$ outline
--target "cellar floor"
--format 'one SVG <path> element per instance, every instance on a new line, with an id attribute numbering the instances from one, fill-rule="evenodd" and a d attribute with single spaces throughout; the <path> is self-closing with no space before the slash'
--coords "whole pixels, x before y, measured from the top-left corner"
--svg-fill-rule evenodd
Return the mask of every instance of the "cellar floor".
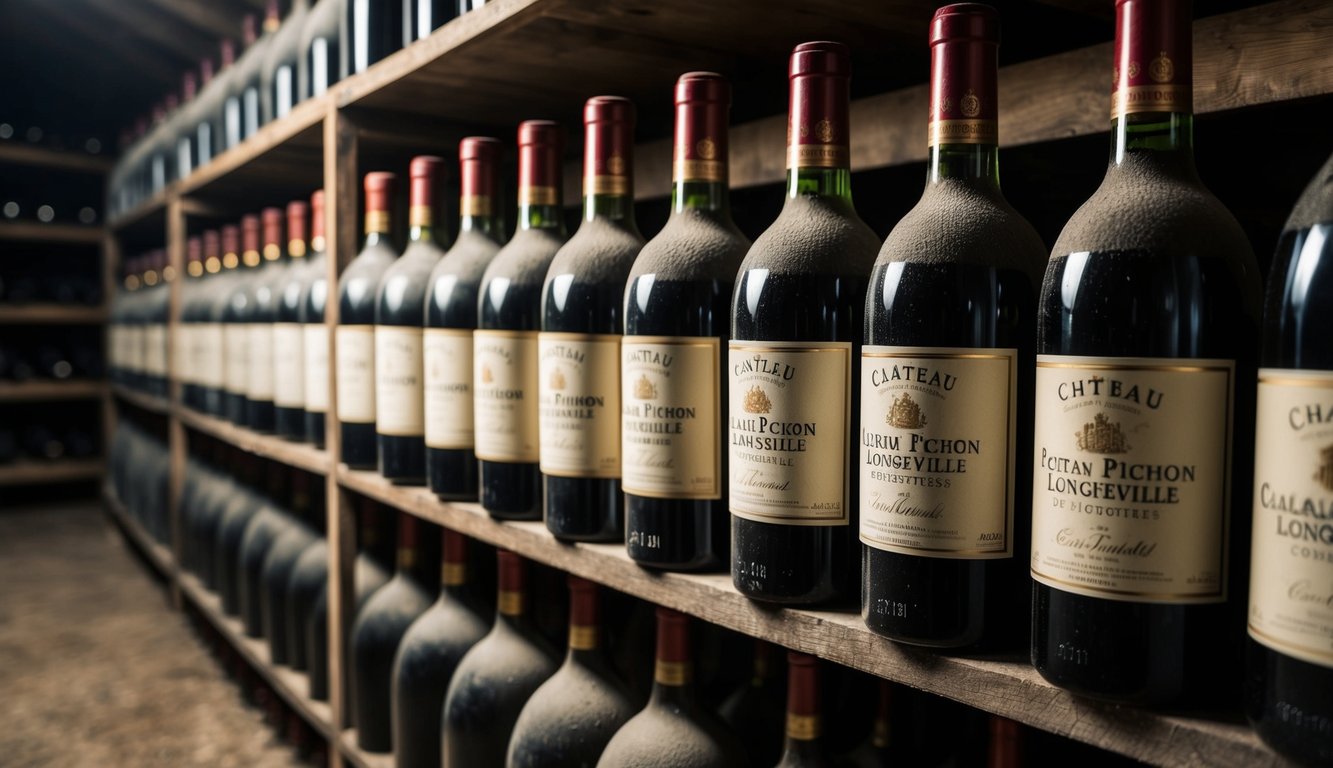
<path id="1" fill-rule="evenodd" d="M 300 766 L 295 753 L 277 739 L 258 709 L 248 706 L 191 629 L 184 615 L 171 609 L 165 592 L 135 559 L 109 521 L 93 503 L 0 511 L 0 724 L 0 765 L 12 768 L 45 766 L 234 767 Z"/>

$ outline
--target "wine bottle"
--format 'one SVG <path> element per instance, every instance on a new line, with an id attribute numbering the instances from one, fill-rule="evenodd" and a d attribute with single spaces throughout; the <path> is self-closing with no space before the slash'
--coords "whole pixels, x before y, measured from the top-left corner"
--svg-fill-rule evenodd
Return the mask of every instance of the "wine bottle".
<path id="1" fill-rule="evenodd" d="M 305 438 L 304 397 L 305 376 L 304 365 L 304 329 L 300 319 L 303 294 L 312 278 L 306 260 L 306 219 L 309 206 L 303 201 L 291 201 L 286 208 L 287 230 L 286 252 L 288 265 L 282 278 L 274 282 L 275 298 L 273 337 L 273 361 L 275 432 L 285 438 L 299 441 Z"/>
<path id="2" fill-rule="evenodd" d="M 250 376 L 249 316 L 253 305 L 253 285 L 262 262 L 260 251 L 260 221 L 258 215 L 248 214 L 242 218 L 241 227 L 242 249 L 237 273 L 231 282 L 223 322 L 226 381 L 225 417 L 239 426 L 245 426 L 248 414 L 247 395 Z"/>
<path id="3" fill-rule="evenodd" d="M 236 616 L 240 611 L 240 589 L 239 572 L 242 540 L 250 521 L 267 502 L 255 492 L 253 486 L 259 475 L 257 461 L 239 454 L 236 458 L 239 469 L 240 487 L 218 519 L 216 532 L 214 537 L 215 545 L 214 563 L 217 590 L 225 615 Z"/>
<path id="4" fill-rule="evenodd" d="M 402 256 L 384 270 L 375 304 L 374 327 L 375 424 L 379 471 L 386 479 L 403 484 L 424 484 L 426 477 L 425 439 L 423 338 L 422 321 L 426 296 L 427 277 L 443 253 L 434 240 L 434 213 L 444 162 L 439 156 L 417 156 L 410 162 L 410 241 Z"/>
<path id="5" fill-rule="evenodd" d="M 458 15 L 458 5 L 456 0 L 403 0 L 404 25 L 403 30 L 403 46 L 405 47 L 419 40 L 429 37 L 432 31 Z"/>
<path id="6" fill-rule="evenodd" d="M 474 422 L 475 452 L 478 459 L 481 504 L 492 517 L 504 519 L 539 519 L 541 514 L 538 428 L 537 337 L 540 321 L 540 291 L 551 261 L 566 237 L 561 206 L 561 136 L 558 124 L 530 119 L 519 125 L 518 228 L 512 240 L 495 254 L 481 281 L 477 326 L 474 336 Z"/>
<path id="7" fill-rule="evenodd" d="M 327 539 L 316 527 L 317 536 L 312 544 L 304 549 L 292 567 L 287 586 L 286 600 L 288 608 L 285 618 L 286 628 L 288 665 L 294 670 L 304 672 L 310 670 L 312 665 L 309 653 L 310 641 L 310 622 L 321 593 L 327 588 L 328 566 L 328 552 Z M 328 629 L 325 625 L 321 630 L 326 634 Z"/>
<path id="8" fill-rule="evenodd" d="M 1039 300 L 1031 570 L 1034 579 L 1032 661 L 1046 680 L 1081 694 L 1149 704 L 1234 697 L 1239 680 L 1225 671 L 1237 667 L 1241 657 L 1237 592 L 1245 561 L 1230 552 L 1247 530 L 1229 507 L 1249 497 L 1249 473 L 1232 467 L 1232 444 L 1247 446 L 1252 432 L 1259 273 L 1253 253 L 1234 217 L 1201 185 L 1192 156 L 1190 3 L 1185 0 L 1117 0 L 1111 160 L 1101 187 L 1068 221 L 1051 254 Z"/>
<path id="9" fill-rule="evenodd" d="M 231 373 L 227 365 L 226 328 L 225 321 L 229 295 L 238 275 L 240 237 L 238 226 L 228 224 L 221 227 L 216 254 L 217 270 L 209 285 L 208 298 L 213 302 L 208 321 L 205 325 L 201 345 L 207 355 L 203 369 L 205 384 L 203 392 L 205 412 L 217 417 L 226 417 L 229 403 L 227 384 Z M 213 262 L 209 257 L 209 242 L 205 239 L 205 271 Z"/>
<path id="10" fill-rule="evenodd" d="M 276 207 L 269 207 L 262 210 L 263 238 L 262 256 L 263 265 L 252 280 L 250 294 L 253 300 L 248 316 L 248 378 L 246 390 L 247 410 L 246 423 L 251 429 L 262 432 L 273 432 L 275 425 L 274 383 L 274 327 L 279 300 L 277 288 L 286 278 L 286 263 L 283 259 L 282 238 L 283 210 Z"/>
<path id="11" fill-rule="evenodd" d="M 857 474 L 850 471 L 855 451 L 858 403 L 851 399 L 851 383 L 859 378 L 859 346 L 867 280 L 879 244 L 873 232 L 857 217 L 851 201 L 848 118 L 850 63 L 848 48 L 840 43 L 815 42 L 798 45 L 791 56 L 787 200 L 777 220 L 754 243 L 740 269 L 733 298 L 729 358 L 729 508 L 732 514 L 731 572 L 736 589 L 753 599 L 803 605 L 830 600 L 846 591 L 859 558 L 850 533 L 856 524 L 851 501 L 857 498 Z"/>
<path id="12" fill-rule="evenodd" d="M 906 751 L 894 740 L 892 715 L 893 703 L 893 684 L 881 678 L 877 684 L 878 700 L 874 719 L 869 737 L 850 752 L 839 758 L 836 762 L 837 768 L 888 768 L 906 758 Z"/>
<path id="13" fill-rule="evenodd" d="M 308 440 L 318 448 L 325 448 L 326 416 L 329 404 L 329 348 L 328 331 L 323 319 L 328 289 L 323 190 L 318 190 L 310 196 L 311 230 L 308 281 L 303 288 L 300 301 L 299 321 L 303 331 L 302 351 L 304 358 L 304 432 Z"/>
<path id="14" fill-rule="evenodd" d="M 400 48 L 403 42 L 403 4 L 397 0 L 344 0 L 342 44 L 342 77 L 363 73 L 367 68 Z"/>
<path id="15" fill-rule="evenodd" d="M 696 702 L 695 695 L 689 617 L 673 610 L 659 607 L 657 611 L 657 632 L 654 680 L 648 704 L 620 728 L 610 740 L 597 763 L 599 768 L 648 765 L 658 768 L 731 768 L 747 765 L 746 757 L 729 733 Z"/>
<path id="16" fill-rule="evenodd" d="M 445 529 L 442 538 L 442 575 L 439 599 L 412 624 L 402 638 L 393 666 L 392 701 L 392 735 L 395 765 L 399 768 L 439 768 L 441 761 L 441 722 L 443 711 L 443 696 L 463 655 L 485 635 L 488 628 L 471 592 L 466 536 Z"/>
<path id="17" fill-rule="evenodd" d="M 239 612 L 246 635 L 253 638 L 264 637 L 264 599 L 265 583 L 263 577 L 264 564 L 273 543 L 294 523 L 288 505 L 278 503 L 276 499 L 286 496 L 279 491 L 286 482 L 287 468 L 274 463 L 268 470 L 269 475 L 268 484 L 269 500 L 261 504 L 246 526 L 241 539 L 236 571 L 238 584 Z"/>
<path id="18" fill-rule="evenodd" d="M 1333 346 L 1327 335 L 1333 315 L 1333 160 L 1331 156 L 1303 193 L 1282 231 L 1268 284 L 1263 323 L 1261 368 L 1259 373 L 1247 657 L 1246 713 L 1261 737 L 1281 754 L 1305 764 L 1333 763 L 1333 643 L 1333 605 L 1321 597 L 1333 584 L 1333 556 L 1328 555 L 1333 532 L 1326 516 L 1311 510 L 1333 510 L 1333 373 Z"/>
<path id="19" fill-rule="evenodd" d="M 187 406 L 198 409 L 200 400 L 201 384 L 198 370 L 193 363 L 199 356 L 198 347 L 199 310 L 201 305 L 201 295 L 204 289 L 203 239 L 200 234 L 186 239 L 186 277 L 181 290 L 180 322 L 176 331 L 172 358 L 173 366 L 172 376 L 179 382 L 182 402 Z"/>
<path id="20" fill-rule="evenodd" d="M 381 277 L 397 257 L 390 240 L 390 209 L 395 175 L 387 172 L 373 172 L 366 175 L 364 182 L 366 200 L 365 241 L 362 251 L 345 269 L 339 279 L 339 320 L 335 335 L 337 412 L 341 435 L 341 460 L 353 468 L 372 469 L 377 463 L 375 381 L 376 377 L 374 328 L 376 299 Z"/>
<path id="21" fill-rule="evenodd" d="M 726 381 L 721 368 L 720 352 L 727 342 L 729 303 L 738 267 L 750 245 L 731 220 L 728 193 L 728 114 L 731 97 L 728 81 L 715 73 L 693 72 L 681 76 L 676 83 L 672 214 L 662 231 L 645 245 L 633 266 L 625 293 L 625 336 L 621 352 L 623 476 L 626 516 L 626 544 L 630 557 L 641 565 L 677 570 L 697 570 L 716 566 L 726 558 L 729 518 L 725 508 L 722 403 L 727 402 Z"/>
<path id="22" fill-rule="evenodd" d="M 777 648 L 764 640 L 754 639 L 751 675 L 734 691 L 725 698 L 717 710 L 722 722 L 747 746 L 752 758 L 751 763 L 761 767 L 775 764 L 781 755 L 784 709 L 782 696 L 783 682 L 781 668 L 774 670 L 772 661 Z"/>
<path id="23" fill-rule="evenodd" d="M 927 186 L 919 202 L 892 230 L 874 267 L 867 296 L 861 371 L 860 537 L 863 544 L 862 615 L 871 630 L 902 642 L 941 648 L 1002 643 L 1025 628 L 1012 617 L 1028 615 L 1025 530 L 1014 511 L 1031 508 L 1017 457 L 1031 456 L 1031 394 L 1035 354 L 1036 291 L 1046 256 L 1037 232 L 1002 198 L 998 176 L 997 97 L 998 12 L 986 5 L 968 4 L 940 7 L 931 24 L 932 79 Z"/>
<path id="24" fill-rule="evenodd" d="M 997 715 L 991 715 L 989 719 L 989 739 L 986 758 L 987 768 L 1019 768 L 1027 764 L 1025 757 L 1024 729 L 1020 723 Z"/>
<path id="25" fill-rule="evenodd" d="M 300 87 L 303 98 L 311 98 L 322 95 L 341 78 L 341 38 L 342 0 L 316 0 L 308 14 L 303 27 L 300 45 L 305 57 L 305 65 L 297 75 L 305 78 Z"/>
<path id="26" fill-rule="evenodd" d="M 160 398 L 166 398 L 168 394 L 169 361 L 168 354 L 168 331 L 170 284 L 174 279 L 174 268 L 170 265 L 165 249 L 155 249 L 150 274 L 157 274 L 156 284 L 146 296 L 146 315 L 148 332 L 146 342 L 146 366 L 149 376 L 148 392 Z M 61 371 L 68 371 L 67 362 L 65 366 L 47 368 L 51 375 L 58 377 Z"/>
<path id="27" fill-rule="evenodd" d="M 600 598 L 597 585 L 571 574 L 568 578 L 570 593 L 570 614 L 568 650 L 564 664 L 532 694 L 519 715 L 509 742 L 506 764 L 509 768 L 547 768 L 593 766 L 616 731 L 635 714 L 636 709 L 627 690 L 605 657 L 602 640 Z"/>
<path id="28" fill-rule="evenodd" d="M 585 105 L 584 219 L 576 233 L 554 256 L 543 286 L 541 331 L 538 341 L 540 467 L 543 475 L 545 525 L 559 540 L 622 541 L 624 526 L 621 485 L 619 346 L 623 331 L 624 285 L 643 240 L 634 221 L 632 160 L 635 107 L 626 98 L 593 96 Z"/>
<path id="29" fill-rule="evenodd" d="M 478 293 L 483 273 L 500 247 L 502 232 L 497 202 L 500 141 L 491 138 L 469 137 L 460 141 L 459 152 L 461 187 L 459 238 L 430 273 L 426 282 L 424 343 L 425 387 L 424 392 L 425 450 L 429 487 L 441 499 L 477 500 L 479 475 L 474 447 L 473 359 L 474 353 L 473 333 L 478 321 Z"/>
<path id="30" fill-rule="evenodd" d="M 815 768 L 829 765 L 821 742 L 822 726 L 820 711 L 820 673 L 817 658 L 800 652 L 790 651 L 788 655 L 788 692 L 784 748 L 776 768 Z"/>
<path id="31" fill-rule="evenodd" d="M 395 576 L 373 595 L 358 613 L 351 631 L 350 644 L 352 711 L 358 746 L 368 752 L 390 752 L 393 748 L 391 710 L 394 660 L 401 639 L 416 618 L 428 609 L 434 597 L 429 574 L 439 572 L 439 539 L 416 518 L 408 513 L 400 513 L 398 525 L 398 561 Z"/>
<path id="32" fill-rule="evenodd" d="M 490 632 L 467 652 L 459 663 L 447 690 L 443 715 L 442 768 L 503 765 L 512 730 L 522 708 L 531 695 L 557 669 L 554 656 L 532 621 L 528 597 L 527 563 L 510 551 L 498 550 L 498 600 L 495 621 Z"/>
<path id="33" fill-rule="evenodd" d="M 266 52 L 262 68 L 263 102 L 264 121 L 268 122 L 286 116 L 301 99 L 298 80 L 298 71 L 303 60 L 303 50 L 300 45 L 302 30 L 308 11 L 308 0 L 292 0 L 289 13 L 274 36 Z"/>
<path id="34" fill-rule="evenodd" d="M 264 557 L 261 573 L 262 590 L 260 594 L 261 630 L 269 645 L 271 661 L 276 664 L 290 665 L 287 615 L 292 608 L 288 601 L 290 577 L 297 562 L 305 550 L 317 542 L 317 537 L 309 522 L 315 508 L 323 512 L 323 505 L 317 506 L 312 502 L 318 494 L 312 493 L 312 477 L 301 470 L 293 470 L 292 491 L 293 495 L 286 526 L 279 531 Z"/>

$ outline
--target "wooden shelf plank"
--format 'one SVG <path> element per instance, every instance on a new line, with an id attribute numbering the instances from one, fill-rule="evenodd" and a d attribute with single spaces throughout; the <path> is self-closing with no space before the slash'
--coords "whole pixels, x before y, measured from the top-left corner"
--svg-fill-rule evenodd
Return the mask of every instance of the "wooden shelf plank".
<path id="1" fill-rule="evenodd" d="M 98 380 L 74 379 L 72 380 L 35 380 L 18 383 L 0 382 L 0 402 L 21 402 L 88 399 L 99 397 L 105 392 L 106 384 Z"/>
<path id="2" fill-rule="evenodd" d="M 36 303 L 32 304 L 0 304 L 0 324 L 96 324 L 105 322 L 109 314 L 108 309 L 104 306 L 71 305 L 63 304 Z"/>
<path id="3" fill-rule="evenodd" d="M 496 522 L 479 505 L 442 503 L 426 488 L 395 486 L 374 473 L 338 467 L 337 480 L 343 487 L 472 537 L 651 602 L 679 610 L 715 624 L 1008 717 L 1041 729 L 1157 765 L 1278 766 L 1281 762 L 1238 717 L 1236 722 L 1161 714 L 1079 698 L 1044 681 L 1024 658 L 993 659 L 953 657 L 896 644 L 870 632 L 854 610 L 799 610 L 760 605 L 738 594 L 726 573 L 696 575 L 650 572 L 631 562 L 621 544 L 562 544 L 552 537 L 541 522 Z"/>
<path id="4" fill-rule="evenodd" d="M 173 188 L 174 195 L 183 196 L 193 194 L 261 160 L 271 164 L 274 152 L 292 142 L 308 144 L 316 153 L 322 136 L 320 125 L 328 112 L 333 97 L 327 94 L 300 103 L 284 118 L 269 123 L 240 145 L 224 152 L 207 165 L 200 168 L 184 179 L 177 182 Z M 318 177 L 322 167 L 315 162 L 313 176 Z"/>
<path id="5" fill-rule="evenodd" d="M 174 184 L 162 190 L 150 198 L 139 203 L 136 207 L 110 218 L 107 223 L 108 228 L 114 231 L 124 230 L 142 224 L 146 224 L 165 217 L 166 204 L 176 195 Z"/>
<path id="6" fill-rule="evenodd" d="M 346 760 L 356 768 L 394 768 L 395 763 L 392 753 L 380 754 L 366 752 L 357 746 L 355 729 L 349 729 L 342 734 L 338 741 L 338 749 Z"/>
<path id="7" fill-rule="evenodd" d="M 0 164 L 24 165 L 52 169 L 85 172 L 91 174 L 105 174 L 112 168 L 113 160 L 109 157 L 71 151 L 59 150 L 12 141 L 0 142 Z"/>
<path id="8" fill-rule="evenodd" d="M 187 408 L 181 407 L 175 410 L 179 418 L 187 427 L 207 434 L 253 454 L 317 474 L 327 475 L 331 462 L 328 451 L 318 449 L 309 444 L 292 442 L 276 436 L 260 434 L 219 419 L 199 413 Z"/>
<path id="9" fill-rule="evenodd" d="M 92 480 L 99 478 L 105 469 L 101 458 L 89 458 L 87 459 L 63 459 L 48 461 L 20 460 L 14 463 L 0 466 L 0 486 L 29 485 Z"/>
<path id="10" fill-rule="evenodd" d="M 0 221 L 0 241 L 22 241 L 58 244 L 91 245 L 100 244 L 103 236 L 103 229 L 97 226 L 59 223 L 46 223 L 27 221 Z"/>
<path id="11" fill-rule="evenodd" d="M 153 539 L 128 512 L 109 484 L 102 488 L 102 499 L 104 507 L 131 540 L 137 549 L 141 551 L 160 573 L 170 578 L 174 568 L 174 559 L 169 548 Z"/>
<path id="12" fill-rule="evenodd" d="M 308 695 L 309 687 L 308 676 L 284 666 L 277 666 L 272 663 L 267 641 L 247 636 L 239 619 L 228 616 L 223 612 L 219 597 L 208 591 L 194 575 L 182 572 L 178 577 L 183 594 L 205 617 L 246 659 L 291 706 L 329 742 L 336 742 L 330 705 L 326 702 L 313 700 Z"/>
<path id="13" fill-rule="evenodd" d="M 111 384 L 111 390 L 115 397 L 146 411 L 165 415 L 171 413 L 171 405 L 169 401 L 157 396 L 139 392 L 119 384 Z"/>

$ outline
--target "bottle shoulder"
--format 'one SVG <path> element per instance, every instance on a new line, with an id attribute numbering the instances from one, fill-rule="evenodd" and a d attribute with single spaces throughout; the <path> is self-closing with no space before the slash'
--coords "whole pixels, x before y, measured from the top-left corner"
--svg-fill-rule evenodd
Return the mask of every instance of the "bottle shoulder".
<path id="1" fill-rule="evenodd" d="M 566 241 L 557 231 L 546 229 L 520 229 L 509 242 L 495 253 L 482 277 L 482 285 L 501 277 L 514 285 L 525 284 L 539 286 L 545 278 L 552 260 Z"/>
<path id="2" fill-rule="evenodd" d="M 880 248 L 879 237 L 840 199 L 809 195 L 799 195 L 788 199 L 777 219 L 751 246 L 739 270 L 764 269 L 777 274 L 868 275 Z"/>
<path id="3" fill-rule="evenodd" d="M 634 262 L 628 279 L 647 274 L 655 274 L 658 279 L 684 281 L 732 281 L 751 244 L 729 218 L 712 212 L 686 209 L 673 214 L 659 233 L 644 245 Z"/>
<path id="4" fill-rule="evenodd" d="M 643 765 L 658 768 L 682 768 L 698 766 L 729 766 L 734 764 L 733 755 L 702 723 L 691 717 L 691 711 L 673 703 L 653 702 L 628 721 L 615 735 L 607 745 L 598 764 L 610 768 L 628 765 Z"/>
<path id="5" fill-rule="evenodd" d="M 554 276 L 568 274 L 573 275 L 575 282 L 592 283 L 618 283 L 623 285 L 626 278 L 644 244 L 642 237 L 635 232 L 600 217 L 584 221 L 573 237 L 561 247 L 552 260 L 547 273 L 548 281 Z"/>
<path id="6" fill-rule="evenodd" d="M 433 287 L 443 281 L 479 284 L 488 267 L 501 249 L 500 245 L 490 238 L 480 233 L 468 231 L 461 233 L 453 245 L 434 266 L 429 275 L 429 283 Z"/>
<path id="7" fill-rule="evenodd" d="M 538 683 L 553 674 L 557 667 L 556 661 L 546 647 L 537 639 L 515 629 L 502 620 L 497 620 L 487 635 L 469 650 L 460 663 L 455 679 L 461 684 L 484 688 L 499 685 L 499 680 L 505 680 L 507 686 L 520 679 Z"/>

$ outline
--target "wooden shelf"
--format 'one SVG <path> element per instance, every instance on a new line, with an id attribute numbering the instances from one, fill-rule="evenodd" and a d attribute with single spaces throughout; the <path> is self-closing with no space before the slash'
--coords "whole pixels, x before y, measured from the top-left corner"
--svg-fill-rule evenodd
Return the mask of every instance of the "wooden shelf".
<path id="1" fill-rule="evenodd" d="M 131 540 L 136 548 L 149 560 L 160 573 L 170 579 L 174 569 L 174 558 L 169 548 L 154 540 L 128 512 L 109 485 L 105 485 L 102 490 L 102 499 L 104 507 Z"/>
<path id="2" fill-rule="evenodd" d="M 0 324 L 98 324 L 106 321 L 109 313 L 105 306 L 95 306 L 38 303 L 34 304 L 0 304 Z"/>
<path id="3" fill-rule="evenodd" d="M 92 480 L 99 478 L 105 469 L 101 458 L 88 459 L 61 459 L 49 461 L 37 461 L 24 459 L 12 464 L 0 465 L 0 486 L 29 485 Z"/>
<path id="4" fill-rule="evenodd" d="M 20 241 L 78 245 L 96 245 L 101 243 L 104 232 L 101 227 L 88 225 L 46 223 L 23 221 L 0 221 L 0 241 Z"/>
<path id="5" fill-rule="evenodd" d="M 105 174 L 112 168 L 113 160 L 109 157 L 56 149 L 11 141 L 0 142 L 0 164 L 24 165 L 50 169 L 83 172 L 91 174 Z"/>
<path id="6" fill-rule="evenodd" d="M 171 405 L 169 401 L 157 396 L 139 392 L 119 384 L 111 384 L 111 390 L 115 397 L 148 412 L 166 415 L 171 412 Z"/>
<path id="7" fill-rule="evenodd" d="M 136 207 L 108 219 L 107 224 L 108 228 L 114 231 L 119 231 L 142 226 L 148 228 L 165 220 L 165 213 L 168 202 L 176 196 L 174 187 L 169 187 L 160 191 L 152 197 L 139 203 Z"/>
<path id="8" fill-rule="evenodd" d="M 289 441 L 275 436 L 260 434 L 219 419 L 199 413 L 188 408 L 180 407 L 175 410 L 182 423 L 189 428 L 205 433 L 255 455 L 314 473 L 327 475 L 330 465 L 329 454 L 308 444 Z"/>
<path id="9" fill-rule="evenodd" d="M 8 383 L 0 382 L 0 402 L 21 402 L 90 399 L 99 397 L 105 392 L 106 386 L 104 382 L 97 380 L 35 380 L 19 383 Z"/>
<path id="10" fill-rule="evenodd" d="M 336 739 L 333 724 L 331 706 L 326 702 L 313 700 L 308 696 L 309 686 L 307 675 L 272 663 L 267 641 L 247 636 L 239 619 L 227 616 L 222 610 L 220 598 L 207 590 L 193 574 L 181 572 L 178 578 L 183 594 L 247 661 L 254 668 L 259 672 L 287 703 L 332 744 Z"/>
<path id="11" fill-rule="evenodd" d="M 337 744 L 337 748 L 347 762 L 356 768 L 394 768 L 395 763 L 392 753 L 380 754 L 365 752 L 357 746 L 355 729 L 350 729 L 341 734 Z"/>
<path id="12" fill-rule="evenodd" d="M 425 488 L 395 486 L 374 473 L 338 467 L 337 480 L 345 488 L 466 535 L 651 602 L 685 612 L 705 621 L 923 690 L 1066 737 L 1157 765 L 1278 766 L 1282 762 L 1245 724 L 1161 714 L 1079 698 L 1044 681 L 1023 657 L 1003 660 L 954 657 L 895 644 L 870 632 L 854 610 L 802 610 L 777 608 L 756 603 L 736 592 L 727 573 L 695 575 L 651 572 L 633 564 L 620 544 L 564 544 L 555 540 L 541 522 L 496 522 L 477 504 L 444 504 Z"/>

